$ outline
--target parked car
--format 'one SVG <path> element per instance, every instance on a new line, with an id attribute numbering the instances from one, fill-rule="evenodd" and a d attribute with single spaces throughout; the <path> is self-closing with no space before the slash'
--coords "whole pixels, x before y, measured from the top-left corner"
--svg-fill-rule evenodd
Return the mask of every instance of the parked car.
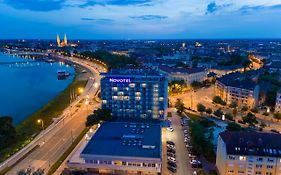
<path id="1" fill-rule="evenodd" d="M 166 143 L 170 145 L 174 145 L 176 144 L 172 141 L 167 141 Z"/>
<path id="2" fill-rule="evenodd" d="M 168 127 L 167 130 L 171 132 L 175 131 L 174 130 L 172 127 Z"/>
<path id="3" fill-rule="evenodd" d="M 167 148 L 171 149 L 175 149 L 175 146 L 173 145 L 167 145 Z"/>
<path id="4" fill-rule="evenodd" d="M 172 167 L 175 167 L 176 169 L 177 165 L 175 162 L 169 161 L 168 160 L 167 164 Z"/>
<path id="5" fill-rule="evenodd" d="M 175 154 L 176 153 L 175 149 L 167 149 L 167 152 L 174 153 Z"/>
<path id="6" fill-rule="evenodd" d="M 176 158 L 176 154 L 169 152 L 167 152 L 167 156 Z"/>
<path id="7" fill-rule="evenodd" d="M 174 173 L 176 173 L 176 168 L 171 166 L 168 166 L 168 170 L 169 170 Z"/>
<path id="8" fill-rule="evenodd" d="M 172 157 L 170 157 L 167 158 L 169 161 L 176 162 L 176 158 Z"/>

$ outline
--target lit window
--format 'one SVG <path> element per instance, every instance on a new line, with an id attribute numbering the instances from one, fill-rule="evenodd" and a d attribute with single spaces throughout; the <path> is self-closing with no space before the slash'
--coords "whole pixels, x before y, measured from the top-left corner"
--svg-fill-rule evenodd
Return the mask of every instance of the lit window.
<path id="1" fill-rule="evenodd" d="M 239 160 L 241 161 L 245 161 L 246 159 L 246 157 L 244 156 L 239 156 Z"/>
<path id="2" fill-rule="evenodd" d="M 129 100 L 129 96 L 124 96 L 124 100 Z"/>
<path id="3" fill-rule="evenodd" d="M 163 109 L 162 111 L 161 109 L 159 112 L 160 115 L 163 115 L 164 113 Z"/>
<path id="4" fill-rule="evenodd" d="M 119 89 L 116 87 L 112 87 L 112 88 L 113 91 L 117 91 Z"/>
<path id="5" fill-rule="evenodd" d="M 235 160 L 235 156 L 229 156 L 229 160 Z"/>
<path id="6" fill-rule="evenodd" d="M 135 95 L 137 96 L 141 96 L 141 93 L 140 92 L 136 92 Z"/>
<path id="7" fill-rule="evenodd" d="M 234 170 L 228 170 L 228 174 L 229 172 L 230 174 L 234 173 Z"/>
<path id="8" fill-rule="evenodd" d="M 159 100 L 160 101 L 164 101 L 164 97 L 160 97 Z"/>
<path id="9" fill-rule="evenodd" d="M 118 95 L 121 96 L 124 94 L 121 90 L 119 93 L 118 91 Z"/>
<path id="10" fill-rule="evenodd" d="M 117 100 L 119 98 L 117 96 L 113 96 L 112 98 L 113 100 Z"/>
<path id="11" fill-rule="evenodd" d="M 135 84 L 134 83 L 130 83 L 129 86 L 129 87 L 134 88 L 135 86 Z"/>
<path id="12" fill-rule="evenodd" d="M 144 89 L 146 87 L 146 83 L 142 83 L 141 85 Z"/>
<path id="13" fill-rule="evenodd" d="M 102 100 L 102 103 L 105 104 L 108 102 L 106 100 Z"/>
<path id="14" fill-rule="evenodd" d="M 136 97 L 134 98 L 138 101 L 140 101 L 141 97 Z"/>

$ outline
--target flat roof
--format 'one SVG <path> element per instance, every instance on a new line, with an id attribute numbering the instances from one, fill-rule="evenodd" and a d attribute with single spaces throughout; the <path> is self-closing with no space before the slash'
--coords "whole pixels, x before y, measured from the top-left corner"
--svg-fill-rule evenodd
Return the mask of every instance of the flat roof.
<path id="1" fill-rule="evenodd" d="M 156 123 L 141 123 L 119 122 L 104 122 L 101 126 L 96 132 L 80 155 L 87 155 L 106 156 L 129 157 L 155 158 L 161 158 L 161 144 L 162 146 L 161 137 L 161 128 L 160 124 Z"/>

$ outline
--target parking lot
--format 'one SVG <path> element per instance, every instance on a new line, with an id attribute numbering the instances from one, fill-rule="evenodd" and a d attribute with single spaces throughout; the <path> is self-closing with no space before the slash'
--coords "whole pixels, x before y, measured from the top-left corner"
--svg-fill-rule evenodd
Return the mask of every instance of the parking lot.
<path id="1" fill-rule="evenodd" d="M 163 162 L 162 169 L 163 175 L 190 175 L 194 174 L 193 172 L 197 169 L 192 169 L 191 166 L 190 161 L 189 154 L 188 150 L 186 146 L 184 132 L 181 119 L 174 110 L 170 110 L 171 113 L 172 111 L 172 118 L 170 118 L 171 122 L 171 126 L 173 129 L 173 131 L 169 129 L 164 128 L 162 131 L 162 143 L 163 148 L 162 153 Z M 175 161 L 176 166 L 176 170 L 177 171 L 173 172 L 175 169 L 172 163 L 174 162 Z M 170 154 L 171 149 L 175 151 L 175 157 L 171 152 Z M 172 143 L 171 144 L 167 144 L 167 141 L 172 141 Z M 168 159 L 170 160 L 169 166 L 168 164 Z M 167 149 L 169 149 L 169 153 L 168 154 Z M 167 168 L 170 167 L 171 171 Z M 187 122 L 185 125 L 188 126 Z M 167 145 L 172 145 L 170 146 L 167 147 Z M 170 157 L 174 157 L 175 158 L 168 158 Z"/>

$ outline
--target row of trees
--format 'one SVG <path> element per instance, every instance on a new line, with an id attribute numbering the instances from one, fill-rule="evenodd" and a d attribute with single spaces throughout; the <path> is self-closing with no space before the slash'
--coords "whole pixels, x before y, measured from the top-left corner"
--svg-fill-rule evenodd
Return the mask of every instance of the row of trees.
<path id="1" fill-rule="evenodd" d="M 99 123 L 102 121 L 112 121 L 113 119 L 113 117 L 111 111 L 107 109 L 103 109 L 99 108 L 100 109 L 94 110 L 94 112 L 87 117 L 86 123 L 85 123 L 87 127 L 89 127 Z"/>
<path id="2" fill-rule="evenodd" d="M 103 62 L 107 65 L 109 69 L 112 68 L 116 68 L 123 67 L 129 64 L 136 65 L 138 65 L 135 58 L 125 56 L 121 55 L 112 54 L 106 51 L 102 50 L 98 50 L 94 52 L 88 51 L 81 53 L 81 55 L 92 58 L 98 59 Z"/>
<path id="3" fill-rule="evenodd" d="M 0 117 L 0 149 L 1 149 L 5 148 L 9 146 L 16 140 L 16 136 L 17 136 L 15 127 L 13 125 L 13 121 L 12 117 L 4 116 L 6 117 Z M 1 154 L 0 156 L 1 158 Z"/>

